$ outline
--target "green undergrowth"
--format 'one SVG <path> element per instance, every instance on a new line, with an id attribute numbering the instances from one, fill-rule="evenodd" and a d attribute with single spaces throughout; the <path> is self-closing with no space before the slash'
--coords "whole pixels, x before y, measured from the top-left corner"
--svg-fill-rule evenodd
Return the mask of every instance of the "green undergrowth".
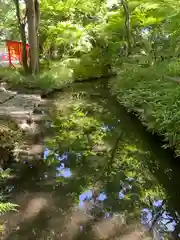
<path id="1" fill-rule="evenodd" d="M 38 76 L 26 75 L 24 74 L 20 71 L 13 69 L 8 68 L 4 69 L 0 68 L 0 77 L 1 81 L 3 81 L 7 82 L 10 88 L 27 88 L 45 90 L 56 88 L 60 87 L 72 81 L 72 78 L 70 70 L 60 65 L 56 66 L 52 66 L 54 67 L 50 69 L 47 69 Z"/>
<path id="2" fill-rule="evenodd" d="M 80 58 L 69 58 L 62 61 L 54 61 L 49 63 L 48 67 L 44 68 L 43 69 L 39 76 L 26 75 L 19 71 L 14 69 L 6 68 L 0 68 L 0 81 L 6 81 L 12 87 L 32 88 L 35 89 L 48 90 L 62 87 L 74 81 L 92 78 L 96 77 L 105 76 L 109 73 L 108 67 L 108 62 L 104 60 L 105 61 L 100 61 L 97 56 L 91 54 L 84 55 Z"/>
<path id="3" fill-rule="evenodd" d="M 121 72 L 117 79 L 111 81 L 110 85 L 112 93 L 116 95 L 119 102 L 125 106 L 127 110 L 135 112 L 138 117 L 142 123 L 146 126 L 149 131 L 155 132 L 161 136 L 163 136 L 165 141 L 164 147 L 169 147 L 174 149 L 177 156 L 180 156 L 180 86 L 178 82 L 168 79 L 167 76 L 180 76 L 180 64 L 177 62 L 167 62 L 145 68 L 141 66 L 126 65 Z"/>
<path id="4" fill-rule="evenodd" d="M 10 118 L 11 117 L 5 116 L 1 116 L 0 121 L 0 144 L 1 148 L 10 147 L 16 145 L 22 141 L 22 136 L 23 138 L 22 132 L 19 128 L 15 121 Z"/>
<path id="5" fill-rule="evenodd" d="M 14 120 L 7 116 L 1 116 L 0 121 L 0 166 L 4 166 L 9 164 L 12 160 L 18 160 L 18 153 L 17 155 L 16 149 L 18 149 L 23 142 L 24 138 L 23 132 L 21 130 L 15 122 Z"/>
<path id="6" fill-rule="evenodd" d="M 4 182 L 5 181 L 9 178 L 11 177 L 11 173 L 10 169 L 3 170 L 5 169 L 1 168 L 6 164 L 8 164 L 17 157 L 15 151 L 14 153 L 14 149 L 20 145 L 23 139 L 23 136 L 21 131 L 18 127 L 16 123 L 10 117 L 6 116 L 1 116 L 0 123 L 0 185 L 2 186 Z M 6 213 L 10 211 L 16 211 L 17 209 L 17 205 L 10 202 L 5 198 L 7 197 L 3 195 L 3 191 L 1 188 L 0 195 L 0 214 L 1 216 Z M 0 235 L 2 231 L 3 232 L 5 226 L 3 221 L 0 221 Z M 1 234 L 0 237 L 1 239 Z"/>
<path id="7" fill-rule="evenodd" d="M 1 192 L 0 199 L 0 214 L 1 216 L 6 213 L 12 211 L 17 211 L 17 207 L 19 207 L 15 204 L 10 202 L 7 202 L 5 196 L 1 195 L 3 194 Z M 11 178 L 11 173 L 10 169 L 3 170 L 0 166 L 0 184 L 2 184 L 4 180 L 5 182 L 10 176 Z M 2 221 L 0 221 L 0 234 L 2 233 L 5 227 L 4 222 Z M 0 236 L 1 238 L 1 234 Z"/>

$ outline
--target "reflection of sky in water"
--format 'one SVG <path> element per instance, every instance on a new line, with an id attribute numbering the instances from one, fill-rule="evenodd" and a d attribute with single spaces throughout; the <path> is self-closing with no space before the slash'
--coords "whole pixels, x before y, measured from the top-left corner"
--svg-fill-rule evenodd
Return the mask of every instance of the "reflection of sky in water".
<path id="1" fill-rule="evenodd" d="M 119 193 L 119 199 L 124 199 L 125 197 L 124 193 L 121 191 Z"/>
<path id="2" fill-rule="evenodd" d="M 174 231 L 177 224 L 175 220 L 173 220 L 173 218 L 166 212 L 165 211 L 162 215 L 162 220 L 161 221 L 165 226 L 166 224 L 167 231 L 172 232 Z"/>
<path id="3" fill-rule="evenodd" d="M 131 185 L 128 183 L 134 181 L 134 178 L 132 178 L 129 177 L 125 179 L 127 180 L 125 181 L 129 181 L 125 183 L 123 182 L 121 182 L 121 186 L 122 188 L 118 194 L 119 199 L 124 199 L 125 198 L 125 194 L 129 191 L 127 190 L 131 190 L 132 189 L 132 185 Z"/>
<path id="4" fill-rule="evenodd" d="M 44 151 L 44 159 L 45 161 L 50 153 L 50 150 L 47 148 L 45 148 Z"/>
<path id="5" fill-rule="evenodd" d="M 153 202 L 153 205 L 156 209 L 157 207 L 157 212 L 156 210 L 154 214 L 151 209 L 147 208 L 144 208 L 141 212 L 141 223 L 147 227 L 148 228 L 150 228 L 152 224 L 158 213 L 158 209 L 161 207 L 162 211 L 163 210 L 163 206 L 162 205 L 163 201 L 161 200 L 157 200 Z M 157 225 L 158 230 L 162 230 L 160 229 L 161 227 L 159 226 L 164 226 L 163 230 L 168 232 L 172 232 L 174 231 L 177 224 L 175 220 L 171 217 L 169 213 L 164 210 L 157 219 L 155 224 L 155 228 Z"/>
<path id="6" fill-rule="evenodd" d="M 174 231 L 177 224 L 175 220 L 166 212 L 164 207 L 162 206 L 163 202 L 162 200 L 155 200 L 150 208 L 145 208 L 141 210 L 141 222 L 145 227 L 150 228 L 152 224 L 152 223 L 156 216 L 158 211 L 158 209 L 163 209 L 162 213 L 158 218 L 156 223 L 154 227 L 158 229 L 158 231 L 164 230 L 162 231 L 172 232 Z M 92 208 L 95 203 L 94 204 L 93 194 L 91 190 L 90 190 L 83 192 L 79 197 L 79 207 L 82 208 Z M 118 194 L 118 197 L 120 200 L 125 199 L 125 195 L 128 191 L 132 189 L 132 185 L 129 183 L 132 183 L 135 179 L 131 177 L 127 177 L 125 183 L 123 182 L 119 185 L 121 185 L 121 189 Z M 72 176 L 72 172 L 69 168 L 65 168 L 65 165 L 66 164 L 62 163 L 56 168 L 57 170 L 56 176 L 68 178 Z M 68 159 L 68 153 L 63 153 L 61 156 L 55 155 L 57 160 L 63 161 Z M 103 201 L 108 198 L 107 197 L 106 193 L 103 192 L 99 194 L 99 196 L 95 199 L 98 201 Z M 49 149 L 46 148 L 44 151 L 44 159 L 47 159 L 48 155 L 51 153 Z M 103 125 L 102 129 L 105 131 L 109 131 L 111 127 L 107 126 L 108 125 Z M 108 211 L 104 213 L 104 218 L 112 217 L 111 216 L 111 215 Z M 81 154 L 77 153 L 75 157 L 80 158 Z M 84 229 L 81 225 L 80 230 Z M 154 210 L 150 210 L 153 208 Z M 162 226 L 164 226 L 163 228 L 162 230 Z M 89 206 L 86 205 L 89 204 Z"/>
<path id="7" fill-rule="evenodd" d="M 56 159 L 61 161 L 66 160 L 67 160 L 68 156 L 68 153 L 64 153 L 60 156 L 57 155 Z"/>
<path id="8" fill-rule="evenodd" d="M 141 223 L 145 225 L 149 224 L 152 218 L 152 210 L 145 208 L 141 211 Z"/>
<path id="9" fill-rule="evenodd" d="M 84 201 L 86 200 L 90 200 L 91 199 L 93 195 L 91 190 L 87 191 L 81 194 L 79 197 L 80 202 L 79 203 L 79 207 L 82 207 L 80 208 L 84 207 Z"/>
<path id="10" fill-rule="evenodd" d="M 57 170 L 56 176 L 60 177 L 61 176 L 67 178 L 71 177 L 72 175 L 71 170 L 69 168 L 65 168 L 64 163 L 63 163 L 58 167 L 56 168 Z"/>
<path id="11" fill-rule="evenodd" d="M 100 207 L 100 208 L 104 213 L 104 218 L 110 218 L 112 215 L 113 214 L 109 212 L 102 208 L 103 205 L 101 205 L 102 202 L 107 199 L 107 197 L 106 193 L 103 193 L 105 192 L 100 193 L 98 197 L 97 196 L 95 200 L 93 197 L 93 193 L 90 189 L 89 191 L 86 191 L 82 193 L 79 197 L 79 207 L 82 209 L 84 209 L 86 214 L 90 211 L 95 207 Z"/>
<path id="12" fill-rule="evenodd" d="M 103 123 L 101 127 L 101 129 L 105 132 L 111 131 L 111 130 L 115 128 L 116 127 L 112 125 L 108 125 Z"/>
<path id="13" fill-rule="evenodd" d="M 156 200 L 153 202 L 153 206 L 158 207 L 160 207 L 162 205 L 163 201 L 161 200 Z"/>
<path id="14" fill-rule="evenodd" d="M 55 154 L 57 160 L 64 161 L 62 160 L 67 160 L 68 157 L 68 153 L 66 152 L 61 155 L 59 157 L 58 154 Z M 48 148 L 45 148 L 44 151 L 44 159 L 45 161 L 51 152 Z"/>
<path id="15" fill-rule="evenodd" d="M 165 211 L 165 207 L 163 204 L 163 200 L 154 200 L 151 207 L 149 208 L 145 208 L 141 210 L 141 223 L 148 228 L 150 228 L 160 209 L 162 212 L 156 221 L 155 228 L 157 228 L 160 233 L 161 231 L 161 230 L 168 232 L 172 232 L 174 231 L 177 224 L 175 220 L 170 216 L 168 212 Z M 121 185 L 122 189 L 121 190 L 118 194 L 119 199 L 125 199 L 125 195 L 127 192 L 127 191 L 132 189 L 132 186 L 128 183 L 126 183 L 122 182 Z M 125 181 L 132 182 L 134 181 L 134 179 L 129 177 L 125 179 L 127 180 Z M 164 226 L 163 229 L 162 228 L 162 226 Z"/>
<path id="16" fill-rule="evenodd" d="M 56 169 L 57 171 L 56 176 L 59 177 L 63 177 L 68 178 L 72 176 L 71 170 L 69 168 L 65 168 L 65 167 L 64 163 L 61 163 L 60 166 L 59 165 Z M 64 153 L 60 156 L 59 157 L 56 153 L 55 156 L 56 154 L 56 159 L 61 161 L 66 160 L 67 160 L 68 156 L 68 154 L 66 153 Z M 44 153 L 44 159 L 46 160 L 48 156 L 51 152 L 48 148 L 45 148 Z"/>
<path id="17" fill-rule="evenodd" d="M 100 194 L 97 198 L 97 200 L 101 201 L 105 201 L 103 200 L 107 199 L 107 195 L 104 193 L 100 193 Z"/>
<path id="18" fill-rule="evenodd" d="M 89 200 L 90 202 L 91 198 L 92 200 L 93 194 L 91 190 L 84 192 L 79 196 L 79 207 L 84 207 L 84 202 L 85 200 Z M 102 192 L 104 193 L 100 193 L 98 197 L 95 199 L 99 201 L 105 201 L 103 200 L 107 199 L 107 197 L 106 193 Z"/>

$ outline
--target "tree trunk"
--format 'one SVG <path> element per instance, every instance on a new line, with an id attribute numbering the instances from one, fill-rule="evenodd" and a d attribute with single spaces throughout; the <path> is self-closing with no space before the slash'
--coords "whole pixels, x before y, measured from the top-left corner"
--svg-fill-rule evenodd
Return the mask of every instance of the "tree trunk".
<path id="1" fill-rule="evenodd" d="M 38 0 L 28 0 L 26 1 L 27 11 L 28 29 L 28 37 L 30 48 L 30 66 L 32 74 L 38 74 L 39 72 L 39 42 L 38 37 L 39 19 L 39 4 Z"/>
<path id="2" fill-rule="evenodd" d="M 27 56 L 26 41 L 25 28 L 25 24 L 21 24 L 20 29 L 22 44 L 22 50 L 23 48 L 22 55 L 22 62 L 24 69 L 26 73 L 29 72 L 29 69 L 27 61 Z"/>
<path id="3" fill-rule="evenodd" d="M 40 54 L 40 50 L 39 46 L 40 44 L 39 31 L 40 15 L 40 7 L 39 0 L 35 0 L 35 5 L 36 21 L 36 29 L 37 45 L 37 59 L 38 57 L 37 62 L 37 70 L 39 73 L 40 68 L 39 70 L 40 66 L 39 61 Z"/>
<path id="4" fill-rule="evenodd" d="M 130 13 L 128 3 L 127 4 L 126 0 L 121 0 L 122 5 L 124 10 L 125 18 L 125 29 L 126 33 L 127 49 L 127 55 L 128 57 L 131 53 L 132 48 L 131 43 L 131 30 L 130 17 Z"/>
<path id="5" fill-rule="evenodd" d="M 25 25 L 25 20 L 26 16 L 25 15 L 24 20 L 21 19 L 20 14 L 19 0 L 14 0 L 15 5 L 16 9 L 16 15 L 18 23 L 19 29 L 20 34 L 22 43 L 22 61 L 23 67 L 26 73 L 27 71 L 28 73 L 29 67 L 28 69 L 27 57 L 26 42 Z"/>

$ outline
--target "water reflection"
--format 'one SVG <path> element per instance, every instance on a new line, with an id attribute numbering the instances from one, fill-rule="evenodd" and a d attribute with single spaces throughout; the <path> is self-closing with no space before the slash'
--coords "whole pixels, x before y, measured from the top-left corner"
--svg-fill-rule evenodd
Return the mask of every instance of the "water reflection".
<path id="1" fill-rule="evenodd" d="M 125 197 L 125 196 L 121 190 L 119 193 L 119 199 L 124 199 Z"/>
<path id="2" fill-rule="evenodd" d="M 65 166 L 63 162 L 59 167 L 56 168 L 57 172 L 56 171 L 56 176 L 60 176 L 59 177 L 61 176 L 67 178 L 71 177 L 72 175 L 71 170 L 69 168 L 65 168 Z"/>
<path id="3" fill-rule="evenodd" d="M 165 233 L 169 233 L 174 232 L 177 225 L 177 223 L 173 218 L 170 213 L 166 211 L 166 205 L 162 203 L 164 202 L 161 200 L 157 200 L 153 202 L 153 206 L 150 208 L 145 208 L 141 210 L 141 223 L 149 230 L 150 230 L 156 231 L 156 236 L 158 233 L 158 239 L 164 239 Z"/>
<path id="4" fill-rule="evenodd" d="M 56 156 L 56 160 L 58 160 L 61 162 L 57 164 L 59 166 L 56 166 L 56 176 L 59 177 L 63 177 L 68 178 L 72 176 L 72 172 L 71 172 L 70 168 L 66 168 L 65 165 L 66 164 L 61 161 L 67 160 L 68 156 L 68 154 L 67 153 L 63 153 L 60 157 L 58 154 L 55 154 L 52 152 L 47 148 L 45 148 L 44 153 L 44 160 L 47 160 L 49 156 L 52 156 L 52 154 Z"/>
<path id="5" fill-rule="evenodd" d="M 18 219 L 16 225 L 21 226 L 16 230 L 12 231 L 9 239 L 24 239 L 24 235 L 31 239 L 89 239 L 123 239 L 123 234 L 128 239 L 132 239 L 131 226 L 136 226 L 139 222 L 136 232 L 142 232 L 146 230 L 142 238 L 146 240 L 146 234 L 151 234 L 151 237 L 157 240 L 170 238 L 170 233 L 176 240 L 179 232 L 179 219 L 178 214 L 180 210 L 179 202 L 180 198 L 180 186 L 178 182 L 179 170 L 169 164 L 170 157 L 153 140 L 149 139 L 141 126 L 130 117 L 124 111 L 114 100 L 109 98 L 103 85 L 100 89 L 92 84 L 86 84 L 65 93 L 64 99 L 56 97 L 56 115 L 51 126 L 55 135 L 46 140 L 47 147 L 44 151 L 44 161 L 40 163 L 30 163 L 20 164 L 13 169 L 18 177 L 4 187 L 2 191 L 11 193 L 9 200 L 20 199 L 16 202 L 23 206 L 21 210 L 23 215 L 24 208 L 27 216 L 34 216 L 30 220 L 23 223 Z M 75 100 L 74 95 L 85 87 L 89 94 Z M 94 97 L 94 91 L 101 91 L 102 97 Z M 116 230 L 112 227 L 116 225 Z"/>

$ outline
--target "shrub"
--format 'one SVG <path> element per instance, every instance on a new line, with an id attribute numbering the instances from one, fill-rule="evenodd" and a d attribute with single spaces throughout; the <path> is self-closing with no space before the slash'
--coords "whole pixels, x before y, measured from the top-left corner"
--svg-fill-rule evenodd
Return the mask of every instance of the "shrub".
<path id="1" fill-rule="evenodd" d="M 67 84 L 67 82 L 71 82 L 72 78 L 72 70 L 67 67 L 62 63 L 58 63 L 60 64 L 54 64 L 52 68 L 51 69 L 47 69 L 38 76 L 26 75 L 17 70 L 8 68 L 0 68 L 0 77 L 1 81 L 5 81 L 8 82 L 9 86 L 13 88 L 29 88 L 45 90 L 49 90 L 50 89 L 59 87 L 63 85 L 63 84 Z"/>
<path id="2" fill-rule="evenodd" d="M 85 54 L 80 58 L 71 58 L 65 59 L 60 62 L 54 61 L 50 62 L 50 65 L 45 69 L 43 71 L 39 76 L 26 75 L 22 72 L 18 70 L 9 68 L 0 68 L 0 77 L 1 81 L 6 81 L 12 87 L 41 89 L 42 90 L 48 90 L 61 87 L 67 84 L 79 79 L 81 80 L 90 78 L 103 76 L 108 74 L 108 70 L 109 61 L 105 58 L 101 56 L 101 52 L 97 49 L 92 51 L 92 52 Z"/>
<path id="3" fill-rule="evenodd" d="M 109 70 L 110 63 L 106 57 L 102 55 L 101 51 L 97 48 L 94 49 L 89 53 L 83 55 L 79 60 L 79 64 L 76 64 L 73 69 L 74 75 L 73 73 L 74 79 L 86 79 L 96 77 L 106 76 L 108 74 Z"/>

